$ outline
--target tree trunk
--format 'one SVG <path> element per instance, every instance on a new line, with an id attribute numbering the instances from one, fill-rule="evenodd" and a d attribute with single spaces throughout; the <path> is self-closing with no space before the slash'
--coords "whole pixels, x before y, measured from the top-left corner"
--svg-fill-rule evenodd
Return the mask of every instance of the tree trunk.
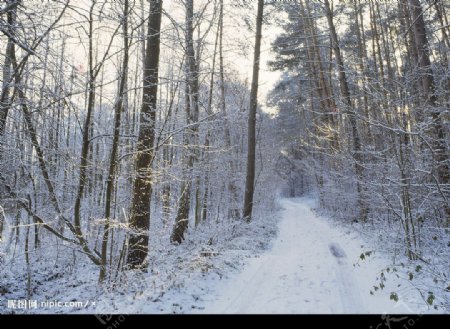
<path id="1" fill-rule="evenodd" d="M 3 163 L 4 141 L 4 136 L 6 128 L 6 122 L 9 110 L 11 106 L 10 100 L 11 86 L 13 80 L 12 61 L 12 57 L 15 51 L 14 47 L 14 43 L 12 39 L 8 38 L 2 72 L 2 82 L 0 100 L 0 170 L 2 170 Z M 7 20 L 8 24 L 7 26 L 8 32 L 12 35 L 14 34 L 13 27 L 15 26 L 16 16 L 16 7 L 12 7 L 12 9 L 7 12 Z M 8 5 L 11 1 L 7 1 Z"/>
<path id="2" fill-rule="evenodd" d="M 158 85 L 158 78 L 160 43 L 161 18 L 162 8 L 162 0 L 150 0 L 150 12 L 148 24 L 147 43 L 144 69 L 143 84 L 143 96 L 142 107 L 140 115 L 140 122 L 135 166 L 136 176 L 134 183 L 130 219 L 130 227 L 132 231 L 129 240 L 129 252 L 127 258 L 127 263 L 129 268 L 136 269 L 140 268 L 145 270 L 145 261 L 148 251 L 150 216 L 150 202 L 152 187 L 152 170 L 151 166 L 154 155 L 153 146 L 155 138 L 155 126 Z"/>
<path id="3" fill-rule="evenodd" d="M 178 211 L 176 216 L 175 223 L 170 239 L 172 243 L 180 244 L 184 239 L 184 233 L 188 226 L 190 209 L 191 180 L 193 180 L 192 173 L 194 165 L 198 156 L 198 152 L 195 148 L 198 143 L 198 125 L 192 125 L 198 122 L 199 118 L 199 102 L 198 63 L 196 63 L 196 59 L 194 47 L 193 35 L 194 5 L 193 0 L 186 0 L 186 29 L 185 33 L 186 49 L 187 80 L 186 91 L 186 122 L 189 127 L 185 130 L 184 143 L 186 145 L 183 163 L 185 171 L 181 187 L 181 194 Z M 195 181 L 198 183 L 200 177 L 196 176 Z"/>
<path id="4" fill-rule="evenodd" d="M 260 59 L 260 53 L 262 33 L 262 26 L 263 14 L 264 0 L 258 0 L 258 7 L 256 21 L 256 27 L 255 44 L 253 66 L 251 91 L 250 96 L 250 100 L 248 120 L 248 134 L 246 178 L 245 191 L 243 212 L 243 216 L 247 223 L 251 221 L 253 205 L 255 177 L 256 137 L 256 120 L 258 87 Z"/>
<path id="5" fill-rule="evenodd" d="M 119 87 L 116 103 L 114 109 L 114 121 L 113 142 L 111 150 L 108 176 L 106 184 L 105 207 L 105 221 L 104 232 L 102 241 L 101 258 L 102 263 L 99 278 L 100 282 L 104 280 L 106 274 L 107 252 L 107 246 L 109 237 L 111 210 L 111 204 L 116 176 L 117 161 L 122 112 L 124 111 L 124 101 L 128 76 L 129 45 L 128 36 L 128 25 L 129 5 L 129 1 L 125 0 L 123 13 L 124 17 L 123 23 L 123 40 L 124 50 Z"/>
<path id="6" fill-rule="evenodd" d="M 90 139 L 91 121 L 95 103 L 95 81 L 93 51 L 93 26 L 94 22 L 93 13 L 96 2 L 93 0 L 89 13 L 89 32 L 88 36 L 89 40 L 88 59 L 89 72 L 88 76 L 87 105 L 86 116 L 83 128 L 82 141 L 82 146 L 79 173 L 79 180 L 76 198 L 74 208 L 74 225 L 77 230 L 81 232 L 81 203 L 87 180 L 87 169 L 89 153 Z"/>
<path id="7" fill-rule="evenodd" d="M 231 136 L 226 106 L 225 91 L 225 80 L 223 48 L 223 37 L 224 23 L 223 0 L 220 0 L 219 7 L 219 26 L 218 30 L 219 54 L 219 68 L 220 104 L 219 106 L 223 116 L 224 137 L 225 147 L 228 152 L 230 152 L 229 157 L 229 180 L 227 188 L 231 198 L 229 204 L 228 215 L 233 219 L 237 219 L 239 216 L 237 188 L 235 182 L 236 171 L 235 160 L 236 151 L 232 147 Z"/>
<path id="8" fill-rule="evenodd" d="M 360 219 L 364 221 L 367 217 L 367 208 L 362 193 L 362 180 L 363 176 L 362 155 L 362 148 L 356 120 L 355 111 L 353 108 L 346 74 L 336 31 L 333 21 L 333 14 L 328 0 L 324 0 L 326 14 L 332 42 L 332 46 L 337 62 L 341 92 L 346 109 L 346 113 L 349 119 L 352 134 L 353 144 L 353 157 L 357 180 L 357 194 Z"/>
<path id="9" fill-rule="evenodd" d="M 10 100 L 11 86 L 13 74 L 12 69 L 12 57 L 14 54 L 14 42 L 9 38 L 8 38 L 2 72 L 2 82 L 0 98 L 0 172 L 3 172 L 4 139 L 6 128 L 6 122 L 11 104 Z M 13 33 L 12 29 L 15 24 L 15 19 L 16 15 L 15 8 L 17 7 L 13 7 L 7 13 L 8 30 L 11 35 Z M 0 242 L 2 239 L 2 235 L 5 218 L 4 217 L 4 213 L 0 213 Z M 11 3 L 8 0 L 7 4 Z"/>
<path id="10" fill-rule="evenodd" d="M 428 42 L 426 34 L 425 25 L 422 8 L 419 0 L 409 0 L 410 11 L 412 18 L 414 34 L 422 83 L 426 103 L 430 108 L 432 121 L 431 128 L 432 145 L 434 150 L 433 157 L 436 164 L 436 170 L 439 183 L 445 185 L 449 184 L 450 177 L 448 161 L 448 151 L 446 143 L 446 137 L 445 128 L 440 114 L 446 111 L 439 109 L 433 72 L 431 65 Z M 447 223 L 450 221 L 450 207 L 446 201 L 445 212 Z"/>

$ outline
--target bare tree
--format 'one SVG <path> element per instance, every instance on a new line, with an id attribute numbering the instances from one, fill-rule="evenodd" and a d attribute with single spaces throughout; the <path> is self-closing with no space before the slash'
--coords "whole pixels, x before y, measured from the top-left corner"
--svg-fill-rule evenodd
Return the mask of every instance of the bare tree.
<path id="1" fill-rule="evenodd" d="M 445 128 L 443 123 L 441 114 L 450 108 L 442 109 L 438 104 L 438 98 L 436 94 L 436 90 L 433 72 L 430 59 L 428 42 L 425 24 L 423 17 L 423 10 L 419 0 L 409 0 L 409 4 L 413 26 L 415 41 L 422 84 L 426 104 L 431 107 L 431 114 L 432 122 L 430 134 L 432 135 L 433 155 L 436 165 L 436 173 L 440 184 L 449 184 L 450 180 L 449 161 L 448 148 L 447 148 Z M 450 225 L 450 207 L 446 199 L 445 213 L 447 218 L 447 225 Z"/>
<path id="2" fill-rule="evenodd" d="M 149 235 L 150 213 L 150 202 L 152 187 L 152 168 L 151 166 L 154 155 L 153 151 L 155 136 L 155 130 L 156 110 L 158 90 L 158 78 L 161 22 L 162 0 L 151 0 L 148 24 L 143 83 L 143 95 L 142 106 L 140 116 L 139 133 L 135 166 L 136 176 L 134 181 L 131 211 L 129 222 L 130 227 L 132 231 L 129 238 L 129 248 L 127 260 L 128 266 L 133 269 L 145 269 L 145 262 L 148 252 Z"/>
<path id="3" fill-rule="evenodd" d="M 130 13 L 128 0 L 124 0 L 122 21 L 123 37 L 123 56 L 116 102 L 114 108 L 114 121 L 113 142 L 110 155 L 110 162 L 106 184 L 105 205 L 105 223 L 101 251 L 101 259 L 102 263 L 99 277 L 99 281 L 103 281 L 106 275 L 107 257 L 107 249 L 110 229 L 111 207 L 113 191 L 116 179 L 117 171 L 117 167 L 120 132 L 122 116 L 122 112 L 124 112 L 124 100 L 126 97 L 126 88 L 128 76 L 129 48 L 128 23 L 128 17 Z"/>
<path id="4" fill-rule="evenodd" d="M 256 115 L 258 103 L 257 95 L 258 95 L 260 56 L 261 48 L 262 28 L 264 1 L 262 0 L 258 0 L 258 5 L 256 21 L 255 43 L 253 64 L 252 81 L 250 98 L 248 122 L 247 168 L 246 172 L 245 195 L 244 199 L 243 216 L 246 221 L 251 221 L 255 185 L 256 141 Z"/>
<path id="5" fill-rule="evenodd" d="M 340 85 L 341 94 L 343 98 L 344 106 L 346 107 L 345 111 L 348 115 L 353 139 L 353 152 L 354 166 L 357 176 L 357 187 L 359 210 L 360 212 L 359 217 L 363 220 L 367 220 L 367 207 L 364 200 L 362 185 L 363 173 L 363 158 L 361 141 L 357 126 L 355 109 L 353 107 L 347 79 L 346 71 L 340 48 L 337 34 L 333 19 L 333 14 L 328 0 L 324 0 L 324 6 L 330 32 L 332 46 L 336 59 Z"/>
<path id="6" fill-rule="evenodd" d="M 186 28 L 185 32 L 186 54 L 186 75 L 187 81 L 185 89 L 185 107 L 187 128 L 184 135 L 184 144 L 187 146 L 186 151 L 188 153 L 183 155 L 183 169 L 187 171 L 180 187 L 181 194 L 178 211 L 176 216 L 175 223 L 170 239 L 174 243 L 180 243 L 183 241 L 185 232 L 188 226 L 190 209 L 191 191 L 192 173 L 194 165 L 198 158 L 198 151 L 195 149 L 198 142 L 198 125 L 196 125 L 199 119 L 199 99 L 198 64 L 195 53 L 193 36 L 194 4 L 193 0 L 187 0 L 185 6 Z"/>

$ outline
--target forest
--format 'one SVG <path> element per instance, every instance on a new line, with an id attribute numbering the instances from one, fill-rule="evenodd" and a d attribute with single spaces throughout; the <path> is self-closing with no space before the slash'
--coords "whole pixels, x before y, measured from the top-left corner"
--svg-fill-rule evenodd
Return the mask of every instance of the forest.
<path id="1" fill-rule="evenodd" d="M 314 199 L 313 211 L 339 230 L 346 230 L 366 242 L 352 263 L 362 266 L 381 253 L 388 262 L 377 270 L 364 295 L 377 295 L 384 289 L 388 302 L 406 302 L 413 293 L 420 311 L 450 312 L 449 248 L 450 200 L 450 2 L 443 0 L 298 0 L 292 1 L 258 0 L 2 0 L 0 10 L 0 313 L 79 312 L 76 308 L 25 308 L 12 310 L 12 300 L 98 300 L 81 312 L 186 313 L 202 307 L 184 305 L 209 294 L 201 284 L 214 274 L 220 279 L 245 267 L 247 259 L 268 251 L 276 237 L 292 202 Z M 387 291 L 386 285 L 401 278 L 403 284 Z M 339 259 L 341 252 L 330 243 L 330 252 Z M 300 259 L 304 250 L 295 250 Z"/>

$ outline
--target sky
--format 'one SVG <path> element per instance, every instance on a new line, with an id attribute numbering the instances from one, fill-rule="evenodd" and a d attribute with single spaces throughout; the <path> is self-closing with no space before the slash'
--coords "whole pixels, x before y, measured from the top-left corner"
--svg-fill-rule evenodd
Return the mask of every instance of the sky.
<path id="1" fill-rule="evenodd" d="M 235 6 L 236 0 L 224 0 L 224 10 L 225 14 L 224 27 L 224 47 L 225 69 L 229 69 L 239 74 L 242 80 L 247 79 L 249 87 L 252 79 L 253 49 L 255 40 L 254 29 L 256 17 L 256 1 L 248 2 L 250 8 L 244 9 Z M 260 65 L 258 100 L 263 111 L 273 113 L 277 110 L 267 107 L 265 99 L 280 77 L 280 72 L 272 72 L 268 67 L 268 63 L 273 57 L 271 50 L 271 44 L 282 29 L 273 25 L 263 25 Z M 69 59 L 82 73 L 87 67 L 87 43 L 85 39 L 80 43 L 80 37 L 85 38 L 85 34 L 80 28 L 75 32 L 71 26 L 65 30 L 74 37 L 67 41 Z M 164 0 L 163 8 L 175 21 L 180 23 L 182 28 L 184 24 L 184 12 L 181 0 Z M 99 47 L 105 49 L 109 41 L 108 29 L 102 28 L 95 31 L 100 34 Z M 70 5 L 83 9 L 85 16 L 91 4 L 91 0 L 71 0 Z M 173 33 L 173 21 L 163 15 L 162 24 L 162 32 L 166 35 Z M 215 23 L 205 40 L 210 46 L 206 52 L 211 52 L 214 46 L 217 25 Z M 163 43 L 161 55 L 166 57 L 161 59 L 161 63 L 173 57 L 172 49 L 164 49 Z M 200 30 L 207 30 L 212 11 L 204 13 L 205 18 Z M 195 11 L 199 11 L 203 4 L 212 0 L 194 0 Z M 74 11 L 68 11 L 67 21 L 80 19 Z M 117 67 L 109 63 L 107 70 L 111 70 L 111 76 L 117 75 Z M 117 85 L 113 83 L 103 91 L 107 93 L 109 87 L 112 95 Z M 122 41 L 118 36 L 113 44 L 120 49 Z M 138 9 L 142 0 L 135 0 L 134 4 Z M 179 53 L 183 51 L 181 46 L 175 45 Z M 148 1 L 142 1 L 143 5 L 148 9 Z M 129 60 L 134 61 L 136 57 L 132 55 Z M 265 14 L 269 13 L 269 7 L 267 6 Z M 208 8 L 213 9 L 211 3 Z M 118 0 L 105 0 L 109 2 Z M 194 34 L 194 38 L 199 37 Z"/>

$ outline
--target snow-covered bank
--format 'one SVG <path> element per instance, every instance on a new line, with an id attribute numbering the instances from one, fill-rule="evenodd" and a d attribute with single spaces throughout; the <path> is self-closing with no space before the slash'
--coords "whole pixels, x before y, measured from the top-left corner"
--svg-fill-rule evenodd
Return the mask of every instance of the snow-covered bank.
<path id="1" fill-rule="evenodd" d="M 10 265 L 13 260 L 9 261 L 6 266 L 0 268 L 0 314 L 11 313 L 98 313 L 102 314 L 117 313 L 191 313 L 196 310 L 203 310 L 210 296 L 225 278 L 241 271 L 250 260 L 269 248 L 276 234 L 279 213 L 270 204 L 258 210 L 254 221 L 249 224 L 242 221 L 223 220 L 189 228 L 186 240 L 179 247 L 169 243 L 170 228 L 155 220 L 151 226 L 149 262 L 149 273 L 126 272 L 116 279 L 116 283 L 98 284 L 98 268 L 81 255 L 61 246 L 53 249 L 60 257 L 52 253 L 40 254 L 33 254 L 31 268 L 31 285 L 33 292 L 29 299 L 45 305 L 26 309 L 8 307 L 8 301 L 27 300 L 27 280 L 24 268 Z M 82 307 L 57 307 L 49 305 L 48 301 L 55 302 L 81 302 Z M 75 258 L 82 262 L 80 266 L 72 267 Z"/>

